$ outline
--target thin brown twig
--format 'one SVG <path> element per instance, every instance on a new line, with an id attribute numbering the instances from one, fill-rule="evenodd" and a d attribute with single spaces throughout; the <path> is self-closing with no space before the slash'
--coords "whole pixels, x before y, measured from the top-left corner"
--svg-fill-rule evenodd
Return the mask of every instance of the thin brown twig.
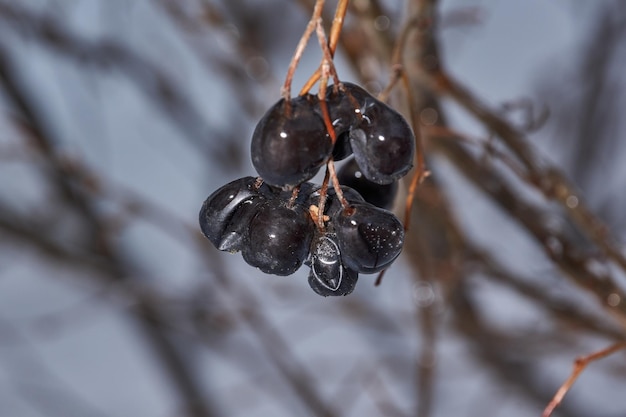
<path id="1" fill-rule="evenodd" d="M 379 96 L 381 100 L 386 101 L 393 88 L 401 80 L 407 95 L 407 101 L 411 122 L 415 137 L 416 157 L 416 170 L 411 180 L 406 200 L 405 210 L 404 225 L 405 232 L 409 229 L 411 208 L 413 204 L 414 196 L 416 188 L 420 184 L 428 177 L 429 173 L 425 168 L 424 147 L 422 139 L 421 126 L 415 100 L 408 76 L 405 71 L 403 65 L 403 52 L 406 47 L 406 43 L 409 35 L 413 30 L 417 30 L 417 26 L 418 18 L 415 16 L 410 18 L 405 22 L 396 42 L 392 54 L 392 72 L 389 83 L 383 90 Z M 383 278 L 379 277 L 377 283 Z"/>
<path id="2" fill-rule="evenodd" d="M 412 18 L 405 23 L 394 49 L 392 56 L 392 66 L 393 70 L 388 84 L 379 96 L 380 99 L 386 100 L 394 87 L 401 79 L 407 96 L 407 100 L 410 117 L 415 139 L 415 150 L 416 169 L 411 180 L 405 202 L 405 209 L 403 226 L 405 232 L 409 231 L 412 208 L 415 196 L 416 189 L 430 174 L 426 169 L 424 155 L 425 151 L 422 139 L 422 135 L 416 103 L 412 90 L 408 76 L 404 70 L 402 63 L 402 52 L 405 47 L 407 38 L 411 30 L 415 29 L 417 18 Z M 382 282 L 386 270 L 382 270 L 378 275 L 374 285 L 379 286 Z"/>
<path id="3" fill-rule="evenodd" d="M 325 174 L 319 193 L 320 197 L 319 197 L 317 217 L 317 222 L 319 230 L 324 230 L 325 226 L 324 221 L 324 214 L 325 206 L 327 198 L 328 185 L 329 183 L 330 173 L 327 168 Z"/>
<path id="4" fill-rule="evenodd" d="M 341 31 L 343 27 L 344 20 L 347 10 L 349 4 L 349 0 L 340 0 L 337 6 L 330 33 L 329 41 L 327 46 L 330 53 L 331 58 L 333 57 L 340 38 Z M 311 76 L 307 81 L 300 91 L 299 95 L 307 94 L 315 84 L 319 81 L 322 76 L 322 70 L 321 65 Z"/>
<path id="5" fill-rule="evenodd" d="M 343 208 L 349 207 L 349 204 L 345 198 L 338 179 L 335 168 L 333 160 L 331 156 L 327 164 L 327 168 L 334 188 L 338 198 Z"/>
<path id="6" fill-rule="evenodd" d="M 336 86 L 340 83 L 334 66 L 332 53 L 329 49 L 327 43 L 321 20 L 319 18 L 316 28 L 319 43 L 323 52 L 323 56 L 321 66 L 321 79 L 318 94 L 319 102 L 325 126 L 334 147 L 337 140 L 337 136 L 333 126 L 326 100 L 326 89 L 329 76 L 333 75 Z M 347 203 L 343 195 L 334 167 L 334 163 L 332 155 L 327 162 L 326 176 L 331 180 L 337 196 L 343 207 L 347 207 Z M 323 225 L 323 210 L 318 213 L 320 223 Z M 320 195 L 320 204 L 323 208 L 323 203 L 322 199 L 326 197 L 325 195 Z"/>
<path id="7" fill-rule="evenodd" d="M 618 351 L 626 348 L 626 342 L 617 342 L 606 348 L 588 355 L 577 358 L 574 362 L 573 366 L 573 370 L 570 375 L 557 391 L 552 399 L 542 413 L 542 417 L 550 417 L 555 408 L 562 402 L 564 397 L 581 374 L 591 362 L 604 358 Z"/>
<path id="8" fill-rule="evenodd" d="M 607 226 L 596 216 L 592 213 L 578 193 L 562 172 L 555 167 L 543 166 L 536 156 L 534 150 L 522 134 L 512 127 L 509 123 L 483 103 L 467 89 L 442 70 L 439 70 L 431 79 L 438 90 L 442 93 L 451 97 L 483 123 L 487 127 L 499 136 L 502 140 L 526 166 L 529 172 L 530 183 L 544 194 L 547 198 L 557 201 L 570 213 L 571 217 L 594 242 L 600 248 L 623 269 L 626 270 L 626 257 L 622 252 L 611 235 Z M 576 197 L 576 204 L 572 204 L 571 196 Z"/>
<path id="9" fill-rule="evenodd" d="M 591 268 L 588 257 L 584 256 L 577 249 L 580 245 L 563 231 L 551 228 L 544 222 L 538 220 L 546 216 L 542 210 L 522 197 L 499 173 L 495 168 L 482 163 L 460 144 L 458 139 L 442 137 L 438 140 L 433 142 L 433 150 L 444 155 L 452 161 L 465 176 L 469 180 L 473 182 L 495 202 L 528 230 L 543 248 L 556 265 L 580 287 L 592 292 L 598 299 L 603 307 L 616 315 L 622 323 L 626 323 L 626 304 L 609 305 L 607 301 L 610 296 L 617 295 L 622 299 L 626 299 L 626 295 L 617 283 L 614 272 L 608 271 L 596 271 Z"/>
<path id="10" fill-rule="evenodd" d="M 281 95 L 288 101 L 291 97 L 291 87 L 295 71 L 297 67 L 312 33 L 315 29 L 318 22 L 321 18 L 324 4 L 324 0 L 316 0 L 313 12 L 311 18 L 308 23 L 303 34 L 298 42 L 289 66 L 287 72 L 284 84 L 282 88 Z"/>
<path id="11" fill-rule="evenodd" d="M 35 105 L 32 98 L 26 91 L 10 53 L 0 43 L 0 85 L 3 86 L 8 98 L 23 119 L 24 127 L 28 128 L 27 132 L 37 145 L 37 150 L 50 164 L 51 180 L 61 196 L 67 200 L 68 206 L 76 209 L 89 228 L 88 237 L 91 248 L 107 266 L 109 273 L 102 276 L 106 284 L 127 284 L 134 271 L 120 257 L 114 249 L 110 233 L 100 214 L 95 210 L 93 202 L 88 193 L 83 188 L 73 186 L 83 180 L 61 157 L 55 145 L 59 142 L 47 124 L 41 108 Z M 157 355 L 179 395 L 183 398 L 189 415 L 197 417 L 207 417 L 215 414 L 213 406 L 202 391 L 187 359 L 159 325 L 162 320 L 163 312 L 147 297 L 138 297 L 136 308 L 132 310 L 133 317 L 137 320 L 147 342 Z"/>
<path id="12" fill-rule="evenodd" d="M 335 85 L 339 85 L 339 79 L 333 61 L 333 53 L 329 48 L 327 39 L 323 28 L 321 19 L 319 19 L 316 27 L 316 31 L 321 50 L 322 50 L 323 56 L 320 68 L 321 68 L 320 96 L 320 100 L 325 100 L 325 93 L 328 80 L 332 75 Z M 322 89 L 324 93 L 322 96 Z"/>

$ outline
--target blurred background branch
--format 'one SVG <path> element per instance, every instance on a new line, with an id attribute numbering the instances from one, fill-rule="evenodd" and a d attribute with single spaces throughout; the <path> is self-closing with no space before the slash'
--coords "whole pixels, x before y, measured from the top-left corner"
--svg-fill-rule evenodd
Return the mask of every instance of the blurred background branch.
<path id="1" fill-rule="evenodd" d="M 289 60 L 315 2 L 171 0 L 126 2 L 0 1 L 0 415 L 310 416 L 539 416 L 579 355 L 626 339 L 626 270 L 624 192 L 626 186 L 623 109 L 626 14 L 618 1 L 600 2 L 573 14 L 571 1 L 557 5 L 419 0 L 403 2 L 351 1 L 336 57 L 339 76 L 378 93 L 399 73 L 407 78 L 392 87 L 387 101 L 411 119 L 423 138 L 430 177 L 417 189 L 405 251 L 378 288 L 364 275 L 352 296 L 325 300 L 311 292 L 302 271 L 289 278 L 270 277 L 211 247 L 198 231 L 196 215 L 204 198 L 221 184 L 254 171 L 246 161 L 253 126 L 278 96 Z M 586 370 L 554 415 L 613 417 L 625 413 L 620 394 L 625 388 L 624 352 L 618 352 Z M 293 81 L 296 92 L 319 64 L 321 53 L 312 42 Z M 551 59 L 533 55 L 535 72 L 527 74 L 515 65 L 537 48 Z M 500 94 L 506 73 L 524 81 Z M 323 16 L 328 29 L 336 5 L 328 0 Z M 558 44 L 547 40 L 574 26 Z M 404 206 L 404 193 L 395 204 L 399 214 Z"/>

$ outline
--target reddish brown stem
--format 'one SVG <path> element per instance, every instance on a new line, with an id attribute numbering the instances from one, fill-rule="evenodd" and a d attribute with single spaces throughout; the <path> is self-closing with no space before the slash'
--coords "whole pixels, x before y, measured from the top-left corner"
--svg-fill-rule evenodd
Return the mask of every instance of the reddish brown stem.
<path id="1" fill-rule="evenodd" d="M 604 358 L 618 351 L 626 348 L 626 342 L 618 342 L 606 348 L 588 355 L 577 358 L 574 362 L 574 368 L 568 379 L 563 383 L 542 413 L 542 417 L 550 417 L 555 408 L 560 404 L 565 396 L 579 376 L 591 362 Z"/>
<path id="2" fill-rule="evenodd" d="M 324 215 L 325 205 L 327 197 L 327 192 L 329 180 L 329 171 L 327 168 L 325 175 L 322 185 L 319 192 L 320 195 L 318 205 L 317 218 L 317 222 L 319 230 L 324 230 L 325 227 L 324 222 Z"/>
<path id="3" fill-rule="evenodd" d="M 323 10 L 324 0 L 316 0 L 312 16 L 299 42 L 298 43 L 288 69 L 284 84 L 281 93 L 282 96 L 287 100 L 291 98 L 291 87 L 294 74 L 311 35 L 315 29 L 317 22 L 321 19 L 321 15 Z"/>
<path id="4" fill-rule="evenodd" d="M 336 193 L 343 208 L 349 207 L 349 204 L 345 198 L 342 191 L 341 186 L 337 177 L 332 156 L 327 165 L 327 170 L 328 170 Z"/>
<path id="5" fill-rule="evenodd" d="M 329 42 L 327 46 L 330 53 L 331 58 L 334 56 L 341 32 L 349 1 L 350 0 L 340 0 L 337 7 L 330 32 Z M 321 65 L 311 76 L 300 91 L 299 95 L 307 94 L 315 84 L 319 81 L 322 76 L 322 69 Z"/>

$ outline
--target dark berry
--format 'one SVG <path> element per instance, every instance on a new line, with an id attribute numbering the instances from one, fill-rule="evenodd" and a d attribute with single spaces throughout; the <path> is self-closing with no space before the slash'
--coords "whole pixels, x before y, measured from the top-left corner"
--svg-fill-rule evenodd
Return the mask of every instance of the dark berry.
<path id="1" fill-rule="evenodd" d="M 352 154 L 352 150 L 349 135 L 349 130 L 361 120 L 361 109 L 366 99 L 373 98 L 369 93 L 362 88 L 354 84 L 348 83 L 342 83 L 341 87 L 335 91 L 334 86 L 329 86 L 327 92 L 326 98 L 330 116 L 337 138 L 333 151 L 333 160 L 338 161 L 344 159 Z"/>
<path id="2" fill-rule="evenodd" d="M 251 145 L 251 154 L 253 164 L 258 173 L 268 184 L 282 188 L 289 189 L 313 177 L 332 154 L 332 141 L 326 130 L 323 120 L 320 116 L 318 99 L 312 95 L 306 95 L 293 98 L 287 102 L 283 98 L 270 108 L 257 125 L 253 134 Z"/>
<path id="3" fill-rule="evenodd" d="M 337 138 L 332 154 L 334 161 L 339 161 L 344 159 L 351 155 L 352 155 L 352 150 L 350 142 L 349 132 L 347 131 L 337 136 Z"/>
<path id="4" fill-rule="evenodd" d="M 311 268 L 308 279 L 309 284 L 316 293 L 323 296 L 337 296 L 346 295 L 352 292 L 355 288 L 358 277 L 358 273 L 344 268 L 341 258 L 335 235 L 327 233 L 319 233 L 314 237 L 311 247 L 311 255 L 307 262 Z"/>
<path id="5" fill-rule="evenodd" d="M 220 244 L 217 248 L 222 251 L 227 251 L 233 253 L 243 250 L 248 244 L 248 228 L 253 217 L 256 215 L 259 205 L 263 200 L 257 198 L 244 201 L 235 211 L 233 215 L 224 227 Z"/>
<path id="6" fill-rule="evenodd" d="M 246 262 L 252 266 L 257 267 L 265 273 L 277 275 L 289 275 L 295 272 L 302 264 L 309 254 L 310 243 L 314 233 L 315 226 L 307 208 L 301 205 L 296 205 L 289 207 L 280 199 L 266 201 L 260 205 L 256 214 L 251 220 L 248 230 L 248 245 L 242 249 L 242 254 Z"/>
<path id="7" fill-rule="evenodd" d="M 329 86 L 327 90 L 326 99 L 332 123 L 338 136 L 348 131 L 361 120 L 364 105 L 375 98 L 365 90 L 359 86 L 355 84 L 345 82 L 340 84 L 336 90 L 334 86 Z"/>
<path id="8" fill-rule="evenodd" d="M 386 268 L 398 257 L 402 249 L 404 236 L 403 226 L 393 213 L 366 203 L 356 203 L 340 212 L 333 219 L 337 240 L 344 266 L 361 273 L 374 273 Z"/>
<path id="9" fill-rule="evenodd" d="M 350 141 L 353 153 L 363 175 L 370 180 L 379 184 L 387 184 L 404 176 L 413 166 L 415 140 L 411 129 L 403 117 L 397 112 L 385 104 L 377 100 L 371 99 L 365 101 L 362 120 L 350 130 Z"/>
<path id="10" fill-rule="evenodd" d="M 367 179 L 362 173 L 355 159 L 351 158 L 342 165 L 337 174 L 340 184 L 350 187 L 357 191 L 367 202 L 381 208 L 388 209 L 392 207 L 398 188 L 398 182 L 394 181 L 388 184 L 381 184 L 375 183 Z"/>
<path id="11" fill-rule="evenodd" d="M 218 250 L 236 251 L 241 250 L 243 236 L 250 218 L 250 214 L 255 212 L 258 204 L 272 193 L 267 185 L 257 183 L 256 179 L 252 177 L 244 177 L 223 186 L 210 195 L 204 202 L 199 214 L 199 221 L 202 232 Z"/>
<path id="12" fill-rule="evenodd" d="M 308 280 L 309 285 L 317 294 L 325 297 L 332 296 L 344 296 L 350 294 L 354 289 L 358 280 L 358 273 L 341 266 L 341 275 L 339 287 L 335 290 L 330 289 L 327 285 L 322 284 L 319 276 L 312 269 L 309 273 Z"/>

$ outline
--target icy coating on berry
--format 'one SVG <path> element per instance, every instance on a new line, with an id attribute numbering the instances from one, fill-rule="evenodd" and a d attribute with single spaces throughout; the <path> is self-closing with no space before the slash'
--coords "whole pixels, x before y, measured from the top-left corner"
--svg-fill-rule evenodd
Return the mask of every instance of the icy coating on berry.
<path id="1" fill-rule="evenodd" d="M 358 277 L 358 273 L 347 269 L 343 266 L 338 245 L 337 246 L 335 234 L 319 233 L 313 240 L 311 251 L 311 256 L 307 263 L 310 264 L 311 270 L 309 274 L 309 284 L 314 291 L 320 295 L 325 296 L 335 296 L 346 295 L 352 292 L 355 288 Z"/>
<path id="2" fill-rule="evenodd" d="M 257 125 L 253 134 L 251 145 L 251 155 L 253 164 L 258 173 L 268 184 L 288 189 L 308 180 L 314 176 L 331 155 L 333 148 L 332 141 L 326 130 L 323 120 L 318 112 L 319 102 L 316 96 L 308 95 L 293 98 L 288 102 L 282 99 L 272 106 Z"/>
<path id="3" fill-rule="evenodd" d="M 339 287 L 342 281 L 343 269 L 341 263 L 339 249 L 337 245 L 332 239 L 327 236 L 322 236 L 317 242 L 313 251 L 312 256 L 311 269 L 313 274 L 322 286 L 332 291 L 336 291 Z"/>
<path id="4" fill-rule="evenodd" d="M 401 222 L 390 212 L 365 203 L 352 204 L 351 210 L 343 210 L 335 219 L 335 229 L 343 263 L 348 268 L 361 273 L 372 273 L 380 271 L 392 263 L 401 254 L 404 238 L 404 232 Z"/>

